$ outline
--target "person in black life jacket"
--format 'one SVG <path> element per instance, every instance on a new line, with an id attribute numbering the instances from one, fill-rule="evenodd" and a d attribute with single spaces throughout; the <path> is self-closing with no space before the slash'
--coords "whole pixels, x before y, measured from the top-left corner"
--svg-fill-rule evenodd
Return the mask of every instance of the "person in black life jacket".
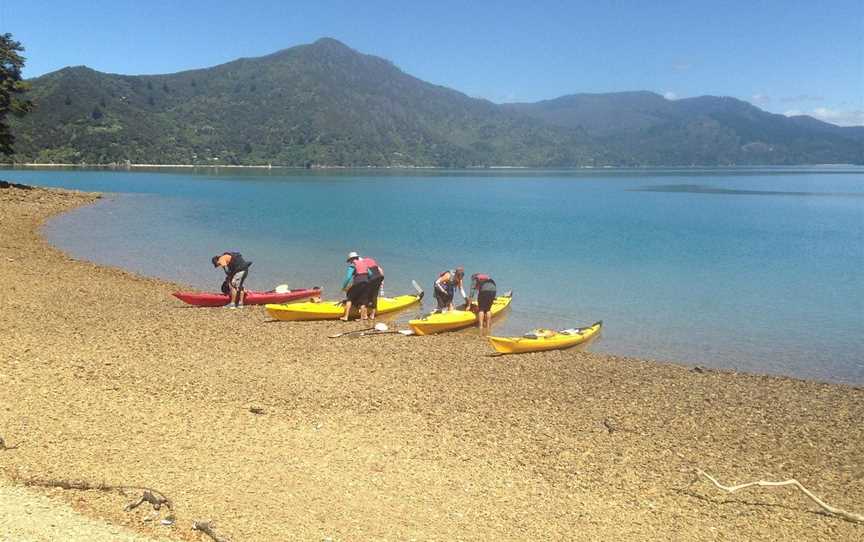
<path id="1" fill-rule="evenodd" d="M 224 269 L 226 276 L 225 283 L 223 283 L 223 293 L 225 284 L 227 284 L 230 298 L 227 308 L 235 308 L 244 306 L 245 294 L 244 284 L 247 277 L 249 268 L 252 264 L 252 261 L 246 261 L 239 252 L 226 252 L 219 256 L 213 256 L 211 260 L 214 267 Z"/>
<path id="2" fill-rule="evenodd" d="M 369 319 L 374 320 L 376 316 L 377 308 L 377 304 L 384 278 L 384 269 L 372 258 L 363 256 L 361 265 L 365 265 L 368 275 L 368 282 L 366 294 L 366 304 L 368 311 L 368 315 Z"/>
<path id="3" fill-rule="evenodd" d="M 489 275 L 481 273 L 476 273 L 471 276 L 472 281 L 471 290 L 469 295 L 468 306 L 470 311 L 475 290 L 477 292 L 478 322 L 480 328 L 489 328 L 491 325 L 491 307 L 497 294 L 497 287 L 495 282 Z"/>
<path id="4" fill-rule="evenodd" d="M 440 312 L 453 311 L 453 300 L 457 286 L 464 300 L 468 301 L 468 296 L 466 296 L 463 284 L 464 268 L 460 266 L 452 270 L 445 271 L 440 273 L 433 286 L 433 290 L 437 305 L 436 311 Z"/>
<path id="5" fill-rule="evenodd" d="M 356 252 L 351 251 L 348 255 L 347 260 L 348 265 L 341 289 L 346 292 L 345 312 L 341 320 L 348 321 L 352 306 L 357 306 L 359 310 L 361 320 L 366 320 L 368 315 L 366 303 L 369 281 L 368 269 L 366 265 Z"/>

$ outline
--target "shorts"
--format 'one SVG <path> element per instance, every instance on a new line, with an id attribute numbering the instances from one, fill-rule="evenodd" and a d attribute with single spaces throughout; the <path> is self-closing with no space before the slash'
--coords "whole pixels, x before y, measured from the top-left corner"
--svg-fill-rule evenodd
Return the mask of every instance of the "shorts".
<path id="1" fill-rule="evenodd" d="M 243 286 L 248 273 L 247 270 L 241 270 L 236 272 L 229 278 L 229 282 L 232 287 L 237 290 L 242 290 Z"/>
<path id="2" fill-rule="evenodd" d="M 384 277 L 382 277 L 373 279 L 369 281 L 368 286 L 367 294 L 366 305 L 374 310 L 377 310 L 377 303 Z"/>
<path id="3" fill-rule="evenodd" d="M 365 304 L 366 300 L 366 296 L 368 289 L 369 282 L 362 282 L 352 285 L 348 290 L 346 296 L 348 300 L 354 305 L 358 305 Z"/>
<path id="4" fill-rule="evenodd" d="M 478 308 L 480 312 L 489 312 L 497 294 L 496 290 L 489 290 L 487 291 L 481 291 L 478 293 L 477 302 Z"/>

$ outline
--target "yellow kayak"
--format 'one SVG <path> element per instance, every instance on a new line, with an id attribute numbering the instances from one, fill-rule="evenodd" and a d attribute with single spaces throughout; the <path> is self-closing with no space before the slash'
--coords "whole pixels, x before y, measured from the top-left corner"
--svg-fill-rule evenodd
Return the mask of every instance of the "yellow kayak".
<path id="1" fill-rule="evenodd" d="M 542 329 L 535 330 L 522 337 L 499 337 L 491 336 L 487 337 L 496 351 L 507 354 L 532 352 L 568 348 L 586 342 L 599 334 L 602 327 L 602 321 L 598 321 L 590 326 L 581 328 L 558 331 Z"/>
<path id="2" fill-rule="evenodd" d="M 423 318 L 410 320 L 408 323 L 411 329 L 417 335 L 425 335 L 461 329 L 474 325 L 477 320 L 477 314 L 471 311 L 461 310 L 455 310 L 442 313 L 432 313 Z M 490 309 L 491 315 L 493 319 L 508 307 L 512 298 L 512 292 L 507 292 L 505 295 L 496 297 Z"/>
<path id="3" fill-rule="evenodd" d="M 341 318 L 344 313 L 344 306 L 341 302 L 331 301 L 321 301 L 317 302 L 305 302 L 286 304 L 267 304 L 265 307 L 269 315 L 278 320 L 291 321 L 331 320 Z M 405 295 L 394 297 L 378 297 L 377 315 L 394 312 L 408 307 L 421 301 L 423 293 L 411 295 Z M 355 306 L 351 312 L 350 318 L 356 318 L 359 312 Z"/>

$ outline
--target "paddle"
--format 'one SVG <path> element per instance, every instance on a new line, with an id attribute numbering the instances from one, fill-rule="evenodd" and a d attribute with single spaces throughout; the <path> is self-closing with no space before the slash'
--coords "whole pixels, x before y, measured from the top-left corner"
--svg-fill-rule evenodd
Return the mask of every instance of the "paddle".
<path id="1" fill-rule="evenodd" d="M 329 336 L 329 338 L 336 338 L 352 334 L 359 333 L 365 335 L 367 332 L 384 333 L 390 332 L 387 325 L 383 323 L 376 323 L 373 327 L 369 328 L 360 329 L 344 332 L 339 333 Z"/>
<path id="2" fill-rule="evenodd" d="M 425 294 L 423 290 L 417 282 L 417 281 L 412 279 L 411 283 L 414 288 L 421 297 Z"/>
<path id="3" fill-rule="evenodd" d="M 328 336 L 328 338 L 337 338 L 348 335 L 367 332 L 374 330 L 374 327 L 370 328 L 366 328 L 343 332 Z"/>
<path id="4" fill-rule="evenodd" d="M 400 334 L 406 336 L 410 336 L 414 335 L 413 330 L 407 329 L 403 330 L 388 330 L 384 331 L 374 330 L 368 331 L 361 333 L 361 336 L 384 335 L 385 334 Z"/>

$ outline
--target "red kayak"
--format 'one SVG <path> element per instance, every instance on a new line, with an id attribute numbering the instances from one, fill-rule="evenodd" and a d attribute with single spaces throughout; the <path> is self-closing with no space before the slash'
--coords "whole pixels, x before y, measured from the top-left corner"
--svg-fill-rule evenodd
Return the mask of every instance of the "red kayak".
<path id="1" fill-rule="evenodd" d="M 294 289 L 284 292 L 269 291 L 265 292 L 247 291 L 244 303 L 248 305 L 281 304 L 322 295 L 321 289 L 316 287 L 307 289 Z M 216 293 L 174 292 L 173 295 L 182 301 L 191 305 L 203 307 L 216 307 L 226 305 L 229 301 L 230 297 L 224 294 Z"/>

